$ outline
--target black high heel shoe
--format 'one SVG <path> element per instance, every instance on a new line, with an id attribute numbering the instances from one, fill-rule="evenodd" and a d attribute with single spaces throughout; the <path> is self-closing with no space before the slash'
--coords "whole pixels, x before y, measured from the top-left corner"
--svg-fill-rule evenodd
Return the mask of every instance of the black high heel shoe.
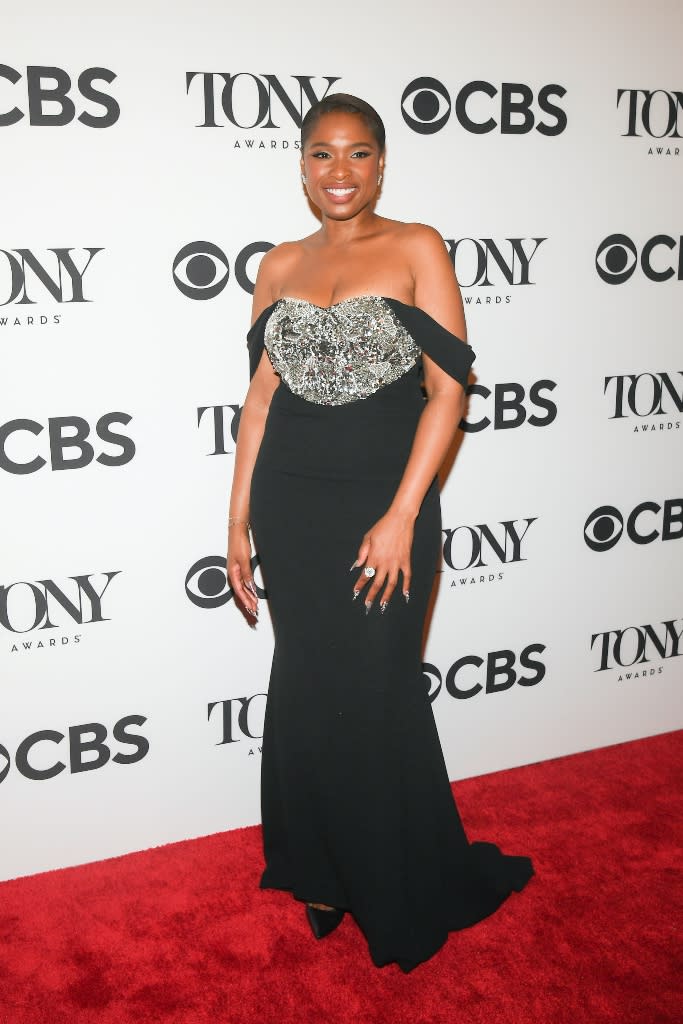
<path id="1" fill-rule="evenodd" d="M 307 903 L 306 908 L 307 917 L 314 935 L 317 939 L 321 939 L 332 932 L 340 923 L 345 914 L 345 909 L 334 908 L 330 910 L 323 910 L 314 907 Z"/>

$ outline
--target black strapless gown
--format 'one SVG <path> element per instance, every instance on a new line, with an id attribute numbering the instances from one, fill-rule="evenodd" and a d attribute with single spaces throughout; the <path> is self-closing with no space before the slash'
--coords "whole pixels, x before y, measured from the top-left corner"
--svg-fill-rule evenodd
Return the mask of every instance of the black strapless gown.
<path id="1" fill-rule="evenodd" d="M 410 602 L 403 601 L 400 579 L 384 615 L 377 600 L 367 615 L 363 595 L 353 602 L 351 590 L 360 570 L 350 571 L 364 533 L 388 509 L 401 478 L 425 400 L 421 386 L 422 351 L 464 386 L 475 355 L 470 347 L 420 309 L 387 297 L 367 296 L 322 308 L 302 299 L 280 299 L 264 310 L 247 334 L 251 376 L 265 347 L 281 380 L 273 396 L 252 477 L 250 511 L 254 543 L 259 556 L 275 638 L 262 745 L 261 800 L 265 865 L 259 887 L 289 891 L 298 899 L 348 909 L 364 933 L 375 966 L 396 961 L 405 972 L 434 955 L 452 931 L 470 926 L 494 912 L 513 890 L 520 891 L 535 872 L 529 857 L 504 855 L 493 842 L 468 842 L 453 796 L 421 667 L 421 641 L 428 600 L 440 558 L 441 512 L 437 477 L 430 483 L 415 524 Z"/>

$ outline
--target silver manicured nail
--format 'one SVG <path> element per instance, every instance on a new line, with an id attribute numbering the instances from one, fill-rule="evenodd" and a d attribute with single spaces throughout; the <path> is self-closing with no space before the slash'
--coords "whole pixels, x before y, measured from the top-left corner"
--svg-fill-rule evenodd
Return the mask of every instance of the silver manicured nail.
<path id="1" fill-rule="evenodd" d="M 370 602 L 365 602 L 366 615 L 367 614 L 368 614 L 372 606 L 372 603 Z"/>
<path id="2" fill-rule="evenodd" d="M 407 604 L 409 601 L 409 593 L 408 591 L 404 591 L 403 594 L 404 597 Z"/>
<path id="3" fill-rule="evenodd" d="M 359 596 L 360 592 L 354 588 L 353 593 L 353 600 L 354 600 Z"/>
<path id="4" fill-rule="evenodd" d="M 384 614 L 388 604 L 389 603 L 385 601 L 380 604 L 381 613 Z"/>

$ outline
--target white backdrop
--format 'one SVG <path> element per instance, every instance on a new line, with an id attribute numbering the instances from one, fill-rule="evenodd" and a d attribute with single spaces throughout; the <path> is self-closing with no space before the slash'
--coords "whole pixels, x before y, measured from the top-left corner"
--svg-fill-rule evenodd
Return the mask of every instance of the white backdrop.
<path id="1" fill-rule="evenodd" d="M 2 490 L 0 800 L 3 828 L 1 879 L 259 822 L 259 741 L 273 642 L 265 602 L 255 632 L 235 609 L 221 569 L 237 413 L 247 391 L 250 290 L 264 248 L 316 229 L 299 182 L 297 143 L 301 113 L 328 90 L 359 94 L 377 107 L 387 124 L 387 165 L 378 213 L 436 226 L 452 251 L 466 304 L 469 340 L 477 354 L 459 452 L 442 492 L 445 557 L 423 660 L 451 778 L 462 778 L 681 727 L 682 570 L 683 268 L 681 7 L 673 2 L 555 5 L 529 0 L 514 4 L 346 4 L 334 18 L 309 0 L 292 7 L 200 3 L 176 11 L 142 0 L 112 15 L 74 1 L 55 8 L 40 0 L 27 14 L 3 19 L 0 83 L 3 207 L 0 243 L 0 336 L 3 346 L 0 486 Z M 527 114 L 513 111 L 525 93 Z"/>

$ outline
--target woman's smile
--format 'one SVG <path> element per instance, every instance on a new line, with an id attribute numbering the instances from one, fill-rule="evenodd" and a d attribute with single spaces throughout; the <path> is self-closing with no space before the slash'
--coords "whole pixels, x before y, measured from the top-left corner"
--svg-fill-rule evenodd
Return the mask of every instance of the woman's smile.
<path id="1" fill-rule="evenodd" d="M 357 186 L 330 186 L 323 189 L 335 203 L 342 203 L 347 201 L 357 190 Z"/>

